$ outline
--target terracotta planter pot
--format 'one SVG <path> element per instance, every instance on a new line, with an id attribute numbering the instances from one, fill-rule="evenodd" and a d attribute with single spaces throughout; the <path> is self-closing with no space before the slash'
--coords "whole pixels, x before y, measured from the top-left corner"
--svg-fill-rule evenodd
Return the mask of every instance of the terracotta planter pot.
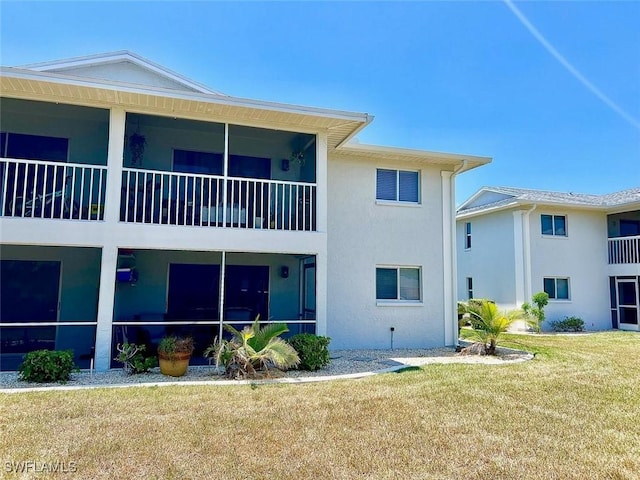
<path id="1" fill-rule="evenodd" d="M 165 375 L 176 377 L 182 376 L 186 373 L 191 355 L 190 353 L 177 353 L 170 356 L 160 352 L 158 352 L 159 364 L 161 373 Z"/>

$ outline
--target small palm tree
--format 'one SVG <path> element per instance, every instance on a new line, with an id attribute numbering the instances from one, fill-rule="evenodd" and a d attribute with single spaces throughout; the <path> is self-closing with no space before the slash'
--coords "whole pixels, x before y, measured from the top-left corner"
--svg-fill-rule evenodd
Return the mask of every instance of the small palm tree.
<path id="1" fill-rule="evenodd" d="M 486 355 L 495 355 L 497 342 L 498 338 L 517 320 L 523 317 L 523 312 L 519 310 L 507 311 L 499 311 L 495 303 L 484 300 L 478 304 L 469 306 L 468 311 L 474 321 L 476 327 L 473 334 L 479 342 L 483 344 L 482 353 Z"/>
<path id="2" fill-rule="evenodd" d="M 233 334 L 233 339 L 219 342 L 215 341 L 205 352 L 205 356 L 214 357 L 216 361 L 216 366 L 222 364 L 225 368 L 226 375 L 232 378 L 244 378 L 255 375 L 257 370 L 264 369 L 267 375 L 269 366 L 285 369 L 299 365 L 300 360 L 296 350 L 278 336 L 289 331 L 287 325 L 280 323 L 266 325 L 260 329 L 259 314 L 253 324 L 240 331 L 229 325 L 224 325 L 225 329 Z"/>

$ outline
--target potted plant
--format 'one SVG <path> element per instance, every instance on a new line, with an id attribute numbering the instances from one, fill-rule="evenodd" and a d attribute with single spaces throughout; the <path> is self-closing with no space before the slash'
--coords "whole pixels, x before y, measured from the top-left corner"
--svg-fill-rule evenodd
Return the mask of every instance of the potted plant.
<path id="1" fill-rule="evenodd" d="M 129 139 L 129 149 L 131 153 L 131 162 L 133 166 L 140 166 L 142 162 L 146 144 L 146 137 L 137 132 L 130 135 Z"/>
<path id="2" fill-rule="evenodd" d="M 182 376 L 186 373 L 189 363 L 189 361 L 194 349 L 194 343 L 192 337 L 180 337 L 173 335 L 162 338 L 157 350 L 161 374 L 177 377 Z"/>

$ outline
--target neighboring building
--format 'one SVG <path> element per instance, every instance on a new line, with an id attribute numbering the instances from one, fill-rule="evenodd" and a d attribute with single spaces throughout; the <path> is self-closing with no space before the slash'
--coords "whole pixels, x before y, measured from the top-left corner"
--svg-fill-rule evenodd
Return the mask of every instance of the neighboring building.
<path id="1" fill-rule="evenodd" d="M 25 352 L 41 348 L 74 350 L 79 366 L 110 369 L 118 342 L 146 343 L 151 350 L 166 332 L 193 334 L 197 345 L 195 360 L 216 335 L 221 335 L 223 321 L 240 328 L 259 314 L 263 321 L 286 321 L 292 333 L 313 332 L 332 337 L 332 348 L 389 348 L 393 335 L 394 347 L 431 347 L 455 344 L 455 175 L 491 161 L 485 158 L 363 145 L 349 141 L 373 119 L 370 115 L 236 98 L 218 93 L 127 51 L 3 69 L 0 78 L 1 104 L 0 218 L 1 264 L 0 360 L 2 370 L 15 370 Z"/>
<path id="2" fill-rule="evenodd" d="M 558 320 L 568 316 L 579 316 L 584 320 L 586 329 L 596 330 L 614 328 L 639 331 L 640 305 L 640 188 L 604 195 L 590 195 L 541 191 L 502 187 L 484 187 L 460 206 L 457 212 L 457 263 L 459 300 L 465 300 L 470 297 L 491 299 L 505 308 L 519 307 L 535 293 L 545 290 L 551 298 L 546 310 L 548 320 Z"/>

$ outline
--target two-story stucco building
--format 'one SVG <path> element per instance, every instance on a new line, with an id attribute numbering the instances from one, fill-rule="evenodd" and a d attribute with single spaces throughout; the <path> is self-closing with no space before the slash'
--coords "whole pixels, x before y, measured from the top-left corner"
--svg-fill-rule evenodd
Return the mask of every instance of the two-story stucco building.
<path id="1" fill-rule="evenodd" d="M 455 290 L 454 199 L 456 174 L 491 161 L 487 158 L 364 145 L 349 141 L 372 120 L 371 115 L 230 97 L 210 89 L 129 52 L 113 53 L 2 69 L 0 192 L 1 289 L 0 360 L 2 370 L 15 370 L 25 352 L 43 348 L 74 350 L 77 364 L 87 369 L 94 359 L 97 370 L 110 369 L 117 344 L 126 341 L 154 347 L 165 333 L 193 334 L 196 342 L 195 363 L 226 322 L 241 327 L 259 314 L 263 321 L 287 323 L 292 333 L 309 332 L 331 336 L 333 348 L 390 348 L 392 336 L 395 347 L 430 347 L 455 344 Z"/>
<path id="2" fill-rule="evenodd" d="M 640 188 L 622 191 L 606 195 L 591 195 L 542 191 L 505 187 L 483 187 L 457 209 L 457 262 L 459 299 L 488 298 L 505 308 L 518 308 L 536 292 L 545 291 L 551 296 L 546 311 L 548 321 L 559 320 L 568 316 L 579 316 L 585 321 L 585 328 L 593 330 L 613 328 L 639 330 L 640 313 Z"/>

